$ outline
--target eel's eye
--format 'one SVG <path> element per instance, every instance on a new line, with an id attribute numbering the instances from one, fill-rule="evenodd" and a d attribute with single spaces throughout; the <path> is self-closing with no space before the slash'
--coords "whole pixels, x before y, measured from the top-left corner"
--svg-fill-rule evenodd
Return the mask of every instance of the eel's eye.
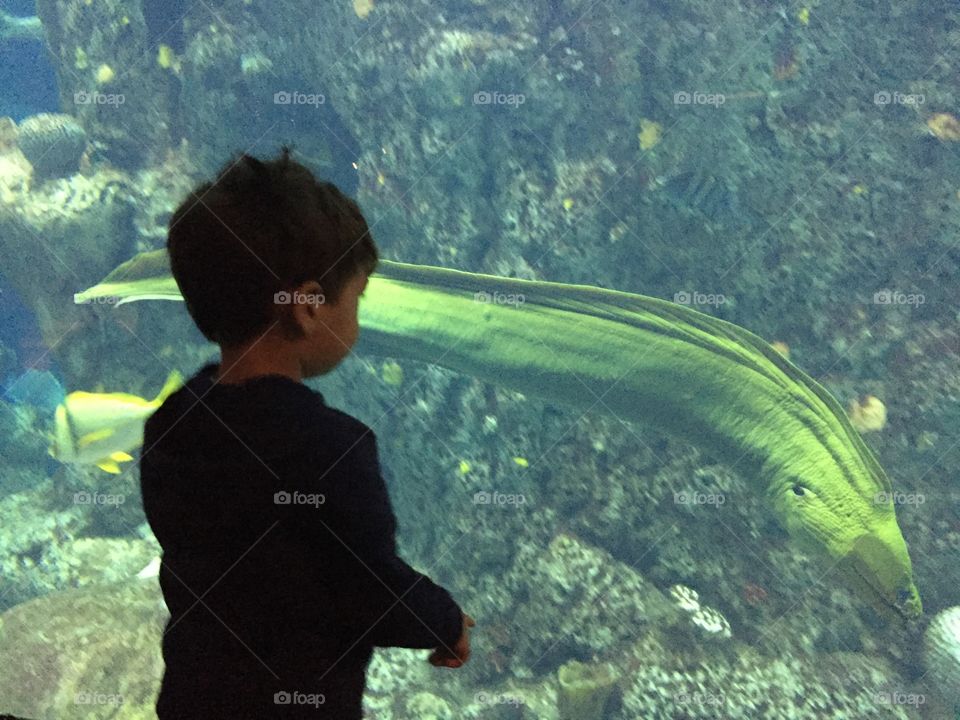
<path id="1" fill-rule="evenodd" d="M 794 484 L 792 488 L 793 493 L 798 496 L 804 496 L 806 493 L 806 489 L 802 485 L 798 484 Z"/>

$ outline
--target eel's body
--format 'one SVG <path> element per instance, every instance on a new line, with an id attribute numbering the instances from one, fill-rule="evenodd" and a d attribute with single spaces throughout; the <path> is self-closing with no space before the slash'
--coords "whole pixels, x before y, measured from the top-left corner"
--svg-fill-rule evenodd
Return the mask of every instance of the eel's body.
<path id="1" fill-rule="evenodd" d="M 751 480 L 791 535 L 841 565 L 854 585 L 876 603 L 910 617 L 922 613 L 905 544 L 894 514 L 889 480 L 836 401 L 823 388 L 751 332 L 689 308 L 650 297 L 592 287 L 513 279 L 381 260 L 360 305 L 361 344 L 371 352 L 437 364 L 536 397 L 582 409 L 602 411 L 682 437 L 731 464 Z M 75 296 L 78 303 L 111 296 L 121 302 L 139 299 L 182 299 L 161 251 L 138 256 L 111 273 L 101 284 Z"/>

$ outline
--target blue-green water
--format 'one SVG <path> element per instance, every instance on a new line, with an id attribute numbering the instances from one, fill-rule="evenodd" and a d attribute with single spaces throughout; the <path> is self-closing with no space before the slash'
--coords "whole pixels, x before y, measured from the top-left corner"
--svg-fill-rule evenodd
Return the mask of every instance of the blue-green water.
<path id="1" fill-rule="evenodd" d="M 74 304 L 72 297 L 139 252 L 163 247 L 170 214 L 188 192 L 240 151 L 271 158 L 287 142 L 301 162 L 357 199 L 384 259 L 518 278 L 603 287 L 672 301 L 747 328 L 775 346 L 834 396 L 893 482 L 888 496 L 907 546 L 925 614 L 908 622 L 875 609 L 846 566 L 794 541 L 736 445 L 719 454 L 695 433 L 663 433 L 655 418 L 678 399 L 667 394 L 626 414 L 615 400 L 629 395 L 626 366 L 599 381 L 565 357 L 532 356 L 582 390 L 576 403 L 520 392 L 492 371 L 462 374 L 399 348 L 393 357 L 375 354 L 361 342 L 335 372 L 307 383 L 374 429 L 399 525 L 399 554 L 444 586 L 476 620 L 471 661 L 462 670 L 435 670 L 419 650 L 379 649 L 369 672 L 365 707 L 369 718 L 951 718 L 960 699 L 960 450 L 958 288 L 960 252 L 960 109 L 958 8 L 948 2 L 741 3 L 456 0 L 400 3 L 387 0 L 160 2 L 37 0 L 42 38 L 22 29 L 34 7 L 3 3 L 0 129 L 0 569 L 0 712 L 33 718 L 149 718 L 163 668 L 159 652 L 165 609 L 150 565 L 159 549 L 144 520 L 135 461 L 121 461 L 119 474 L 49 455 L 61 389 L 153 398 L 173 370 L 188 376 L 215 355 L 178 303 Z M 712 365 L 693 389 L 707 406 L 723 379 Z"/>

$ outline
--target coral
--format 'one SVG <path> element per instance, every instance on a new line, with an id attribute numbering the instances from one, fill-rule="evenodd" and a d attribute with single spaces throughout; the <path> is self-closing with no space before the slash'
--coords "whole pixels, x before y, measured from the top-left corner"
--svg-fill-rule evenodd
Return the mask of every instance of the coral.
<path id="1" fill-rule="evenodd" d="M 170 46 L 162 44 L 158 46 L 157 57 L 157 63 L 162 69 L 172 71 L 175 75 L 179 75 L 182 71 L 182 67 L 181 60 Z"/>
<path id="2" fill-rule="evenodd" d="M 719 611 L 701 604 L 698 593 L 694 590 L 682 585 L 676 585 L 670 588 L 669 594 L 679 608 L 690 615 L 690 621 L 704 636 L 709 637 L 728 638 L 732 635 L 729 623 Z"/>
<path id="3" fill-rule="evenodd" d="M 786 342 L 779 340 L 770 343 L 772 348 L 789 360 L 790 357 L 790 347 Z"/>
<path id="4" fill-rule="evenodd" d="M 712 637 L 720 637 L 729 638 L 731 635 L 731 630 L 728 622 L 724 616 L 718 611 L 709 607 L 701 607 L 691 615 L 691 622 L 706 635 Z"/>
<path id="5" fill-rule="evenodd" d="M 750 582 L 746 582 L 743 587 L 742 598 L 746 601 L 748 605 L 755 607 L 764 603 L 768 596 L 767 590 L 763 586 Z"/>
<path id="6" fill-rule="evenodd" d="M 14 466 L 22 467 L 26 470 L 32 470 L 31 475 L 35 475 L 37 467 L 42 467 L 46 459 L 48 441 L 38 428 L 37 409 L 0 400 L 0 437 L 3 437 L 3 459 L 5 467 L 4 477 L 0 481 L 0 487 L 9 492 L 11 488 L 11 476 Z"/>
<path id="7" fill-rule="evenodd" d="M 525 629 L 526 643 L 519 638 L 512 662 L 519 665 L 527 662 L 549 666 L 550 662 L 543 656 L 546 649 L 556 658 L 589 657 L 595 653 L 614 652 L 619 644 L 629 641 L 646 628 L 678 613 L 657 589 L 629 566 L 615 560 L 606 552 L 569 535 L 560 534 L 539 557 L 518 556 L 517 565 L 529 583 L 523 591 L 527 599 L 516 611 L 512 624 Z"/>
<path id="8" fill-rule="evenodd" d="M 70 176 L 78 172 L 80 160 L 87 147 L 87 137 L 83 127 L 71 115 L 51 113 L 43 113 L 26 118 L 20 125 L 17 141 L 18 146 L 33 167 L 35 180 Z"/>
<path id="9" fill-rule="evenodd" d="M 887 416 L 886 405 L 878 398 L 872 395 L 867 395 L 863 398 L 851 400 L 848 409 L 848 414 L 852 425 L 860 432 L 880 431 L 886 426 Z"/>
<path id="10" fill-rule="evenodd" d="M 420 692 L 413 695 L 407 703 L 406 708 L 410 718 L 416 718 L 420 720 L 450 720 L 454 717 L 449 705 L 445 700 L 429 692 Z"/>
<path id="11" fill-rule="evenodd" d="M 960 709 L 960 606 L 954 606 L 942 611 L 933 618 L 924 635 L 924 663 L 932 685 L 936 686 L 947 701 Z"/>
<path id="12" fill-rule="evenodd" d="M 251 76 L 265 75 L 273 72 L 273 61 L 261 52 L 257 51 L 244 53 L 241 57 L 241 74 L 246 77 Z"/>
<path id="13" fill-rule="evenodd" d="M 54 569 L 50 559 L 58 553 L 61 547 L 84 528 L 83 508 L 76 506 L 61 510 L 52 509 L 44 499 L 52 490 L 52 484 L 46 480 L 29 489 L 0 498 L 0 526 L 5 530 L 0 536 L 0 574 L 3 578 L 3 592 L 0 598 L 0 610 L 24 602 L 42 594 L 66 587 L 67 583 Z"/>
<path id="14" fill-rule="evenodd" d="M 170 143 L 171 109 L 176 104 L 178 79 L 174 74 L 143 59 L 155 53 L 156 36 L 147 25 L 142 4 L 115 0 L 37 0 L 36 11 L 43 25 L 49 57 L 56 67 L 61 107 L 71 109 L 85 129 L 97 152 L 97 157 L 110 160 L 114 166 L 129 169 L 139 168 L 160 157 Z M 176 34 L 178 27 L 167 24 L 162 28 L 165 39 Z M 156 7 L 163 3 L 147 3 Z"/>
<path id="15" fill-rule="evenodd" d="M 669 590 L 670 596 L 681 610 L 692 613 L 696 611 L 700 608 L 699 595 L 696 591 L 683 585 L 674 585 Z"/>
<path id="16" fill-rule="evenodd" d="M 56 554 L 52 554 L 40 566 L 47 565 L 47 572 L 57 573 L 65 584 L 76 587 L 124 581 L 136 575 L 160 550 L 155 540 L 124 538 L 84 537 L 66 543 Z"/>
<path id="17" fill-rule="evenodd" d="M 618 678 L 615 669 L 608 664 L 589 664 L 571 661 L 558 668 L 558 709 L 561 720 L 584 720 L 603 717 L 603 713 Z"/>
<path id="18" fill-rule="evenodd" d="M 849 718 L 911 718 L 910 708 L 891 700 L 891 671 L 883 662 L 852 653 L 820 656 L 815 662 L 788 655 L 781 658 L 758 658 L 745 655 L 728 661 L 720 656 L 678 667 L 675 662 L 664 665 L 651 658 L 651 650 L 640 643 L 637 648 L 635 666 L 623 696 L 623 709 L 617 718 L 653 720 L 719 720 L 845 720 Z"/>
<path id="19" fill-rule="evenodd" d="M 78 500 L 74 478 L 68 482 L 74 486 L 70 491 L 48 479 L 37 482 L 35 477 L 31 488 L 0 497 L 0 526 L 5 530 L 0 536 L 0 573 L 4 577 L 3 591 L 0 595 L 0 610 L 56 590 L 120 581 L 132 577 L 159 552 L 159 545 L 142 524 L 143 537 L 88 537 L 103 516 L 121 512 L 115 507 L 104 504 L 112 497 L 102 492 L 97 493 L 98 505 L 87 501 L 97 491 L 83 492 L 84 498 Z M 135 527 L 135 522 L 127 522 L 126 528 Z"/>
<path id="20" fill-rule="evenodd" d="M 557 683 L 551 680 L 520 684 L 513 682 L 508 685 L 495 688 L 472 689 L 463 695 L 469 698 L 468 702 L 457 703 L 457 720 L 561 720 L 557 708 L 558 701 Z M 420 720 L 411 716 L 410 720 Z"/>
<path id="21" fill-rule="evenodd" d="M 643 118 L 640 121 L 640 131 L 638 134 L 639 145 L 642 150 L 648 150 L 659 144 L 662 136 L 662 125 L 654 121 Z"/>
<path id="22" fill-rule="evenodd" d="M 98 85 L 104 85 L 108 84 L 114 80 L 116 76 L 116 74 L 112 67 L 106 64 L 101 64 L 98 68 L 96 74 L 96 80 Z"/>
<path id="23" fill-rule="evenodd" d="M 391 360 L 383 361 L 381 368 L 381 379 L 389 386 L 397 387 L 403 384 L 404 377 L 402 367 L 396 362 Z"/>
<path id="24" fill-rule="evenodd" d="M 366 19 L 373 10 L 374 8 L 374 0 L 353 0 L 353 9 L 358 18 L 362 19 Z"/>
<path id="25" fill-rule="evenodd" d="M 960 121 L 954 116 L 948 113 L 941 112 L 933 115 L 927 120 L 927 127 L 934 136 L 943 141 L 960 141 Z"/>
<path id="26" fill-rule="evenodd" d="M 414 712 L 404 713 L 405 708 L 408 712 L 416 694 L 423 694 L 431 697 L 419 699 L 420 707 L 427 707 L 430 698 L 435 698 L 441 702 L 431 704 L 438 709 L 442 700 L 431 692 L 438 686 L 436 674 L 422 656 L 405 649 L 385 648 L 377 648 L 367 670 L 366 689 L 363 702 L 367 715 L 374 717 L 401 718 L 422 716 Z M 447 717 L 438 714 L 438 718 Z"/>
<path id="27" fill-rule="evenodd" d="M 0 203 L 13 204 L 16 198 L 21 196 L 27 192 L 29 188 L 32 168 L 19 150 L 14 147 L 12 152 L 6 152 L 0 156 Z"/>

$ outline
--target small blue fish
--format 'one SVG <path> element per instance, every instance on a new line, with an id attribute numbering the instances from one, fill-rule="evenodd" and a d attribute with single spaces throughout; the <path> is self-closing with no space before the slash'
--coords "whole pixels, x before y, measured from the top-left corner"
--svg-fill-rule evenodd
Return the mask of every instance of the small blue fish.
<path id="1" fill-rule="evenodd" d="M 64 401 L 66 394 L 64 387 L 52 372 L 45 370 L 37 370 L 32 368 L 27 370 L 18 377 L 11 376 L 4 384 L 3 397 L 8 402 L 35 407 L 41 410 L 51 413 Z"/>

